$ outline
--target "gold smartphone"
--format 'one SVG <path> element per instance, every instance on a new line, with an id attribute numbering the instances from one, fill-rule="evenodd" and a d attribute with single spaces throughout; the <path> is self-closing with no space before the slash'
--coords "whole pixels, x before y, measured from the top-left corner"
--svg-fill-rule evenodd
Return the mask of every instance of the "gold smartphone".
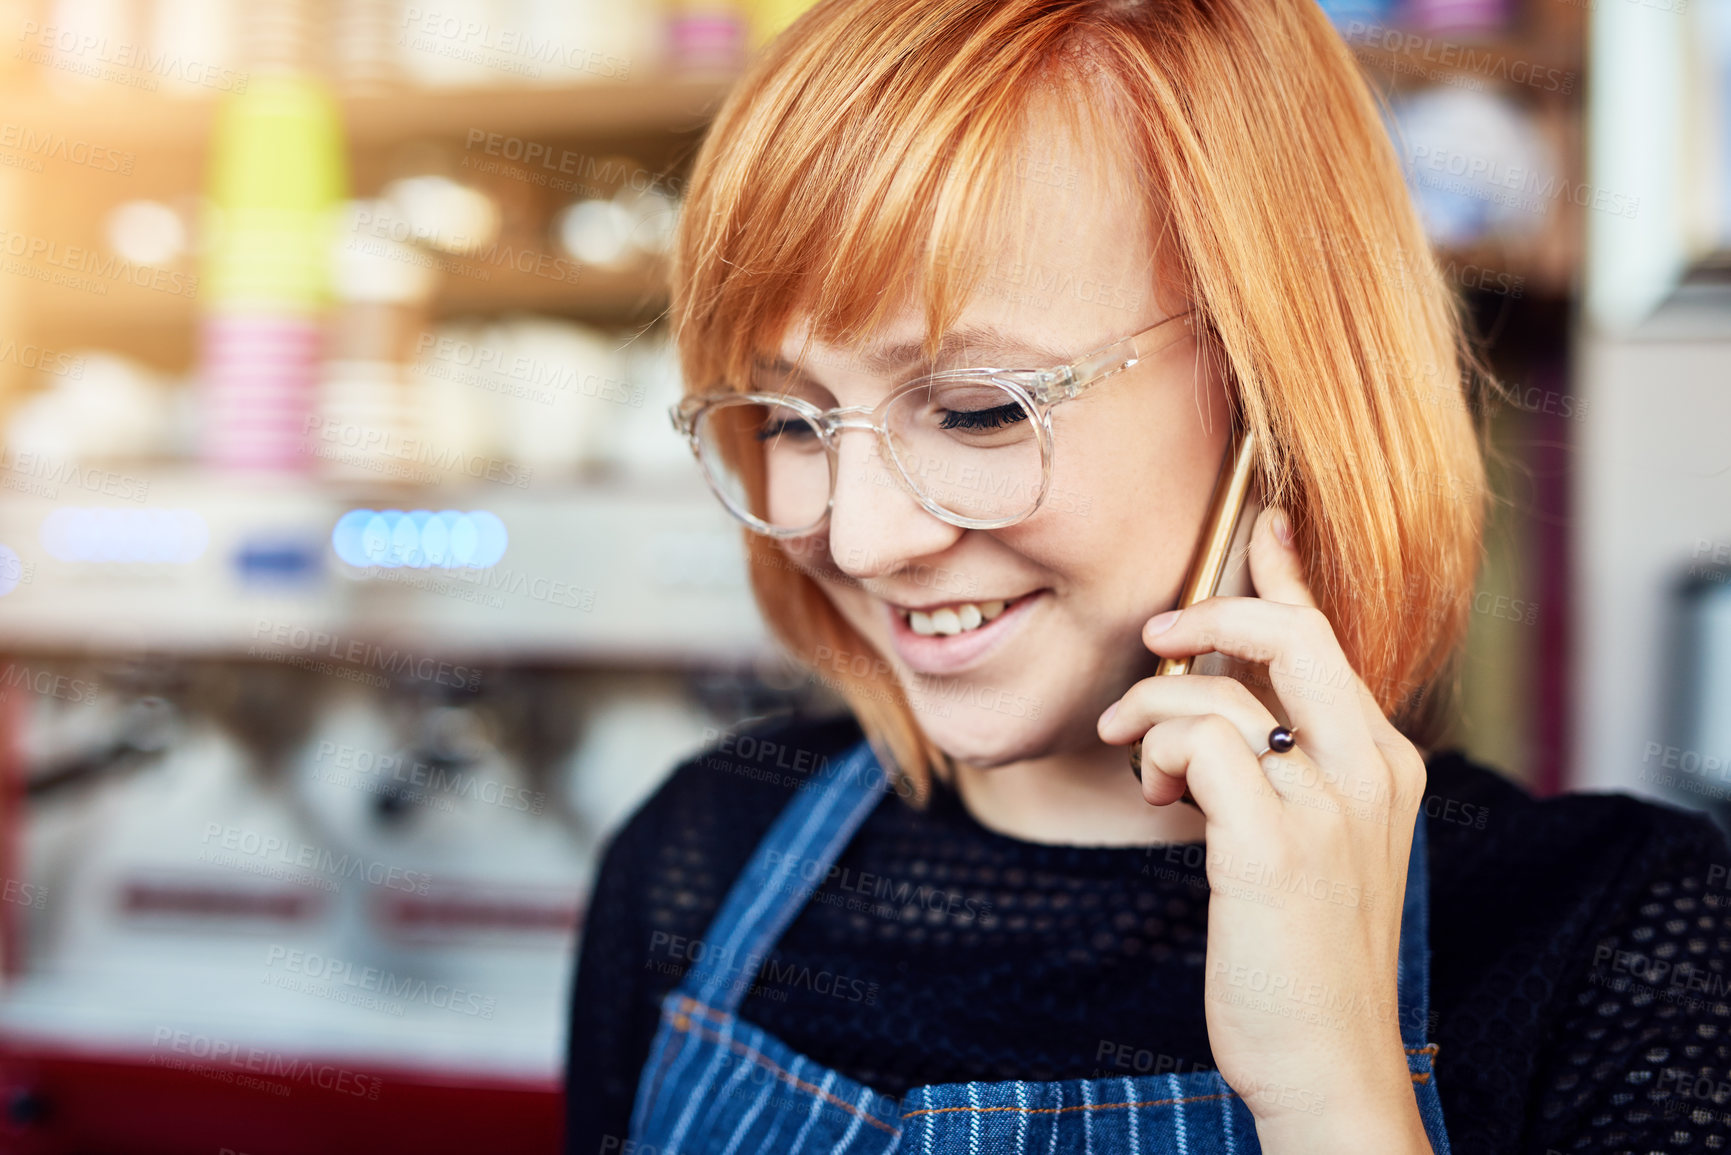
<path id="1" fill-rule="evenodd" d="M 1175 608 L 1184 609 L 1216 594 L 1247 502 L 1255 454 L 1254 433 L 1245 430 L 1228 450 L 1217 479 L 1204 522 L 1205 528 L 1199 540 Z M 1189 673 L 1194 657 L 1161 658 L 1155 675 Z M 1141 743 L 1139 739 L 1131 745 L 1129 754 L 1132 771 L 1141 779 Z M 1196 805 L 1187 789 L 1181 801 Z"/>

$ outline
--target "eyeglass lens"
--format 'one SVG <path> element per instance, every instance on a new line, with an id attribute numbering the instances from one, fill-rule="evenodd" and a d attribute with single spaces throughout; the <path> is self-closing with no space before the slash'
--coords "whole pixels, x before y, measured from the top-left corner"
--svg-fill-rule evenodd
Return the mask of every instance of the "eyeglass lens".
<path id="1" fill-rule="evenodd" d="M 894 465 L 925 499 L 953 516 L 976 521 L 1005 521 L 1033 511 L 1044 476 L 1038 419 L 1015 391 L 990 379 L 933 379 L 900 395 L 888 407 L 883 419 Z M 759 526 L 787 533 L 816 527 L 830 498 L 832 463 L 818 428 L 796 409 L 756 402 L 729 400 L 709 407 L 697 424 L 699 458 L 712 487 L 736 516 Z"/>

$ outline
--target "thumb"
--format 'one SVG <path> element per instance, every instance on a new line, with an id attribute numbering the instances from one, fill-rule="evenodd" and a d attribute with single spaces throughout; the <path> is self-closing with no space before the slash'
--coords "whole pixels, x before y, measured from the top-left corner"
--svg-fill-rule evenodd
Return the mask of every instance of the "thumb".
<path id="1" fill-rule="evenodd" d="M 1249 551 L 1251 581 L 1258 597 L 1275 602 L 1313 607 L 1317 604 L 1304 577 L 1299 554 L 1294 540 L 1282 540 L 1282 533 L 1288 539 L 1293 539 L 1290 519 L 1283 509 L 1269 506 L 1261 512 L 1253 528 Z"/>

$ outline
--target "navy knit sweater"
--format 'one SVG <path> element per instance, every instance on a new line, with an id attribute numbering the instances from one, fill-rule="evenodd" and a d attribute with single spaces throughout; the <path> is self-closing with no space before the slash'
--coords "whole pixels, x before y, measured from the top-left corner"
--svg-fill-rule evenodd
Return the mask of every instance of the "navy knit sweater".
<path id="1" fill-rule="evenodd" d="M 1425 809 L 1431 861 L 1432 1027 L 1438 1085 L 1453 1149 L 1458 1154 L 1731 1151 L 1731 849 L 1706 819 L 1616 794 L 1535 800 L 1495 773 L 1450 750 L 1431 756 Z M 1070 847 L 1030 843 L 983 828 L 940 782 L 924 811 L 887 796 L 854 836 L 831 875 L 789 927 L 739 1012 L 808 1057 L 893 1097 L 925 1083 L 1131 1075 L 1212 1067 L 1202 1003 L 1208 890 L 1197 847 Z M 567 1153 L 594 1155 L 623 1150 L 636 1083 L 657 1025 L 659 1000 L 678 982 L 730 885 L 797 785 L 860 738 L 853 718 L 772 723 L 686 761 L 610 842 L 586 921 L 575 982 L 567 1088 Z"/>

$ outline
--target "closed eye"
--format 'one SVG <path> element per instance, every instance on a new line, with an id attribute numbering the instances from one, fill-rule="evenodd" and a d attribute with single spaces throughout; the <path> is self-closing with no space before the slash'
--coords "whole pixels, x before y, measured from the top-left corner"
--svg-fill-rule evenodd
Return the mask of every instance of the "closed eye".
<path id="1" fill-rule="evenodd" d="M 999 429 L 1027 419 L 1027 411 L 1020 405 L 1013 402 L 1004 405 L 978 410 L 946 410 L 939 427 L 946 430 L 957 429 Z"/>
<path id="2" fill-rule="evenodd" d="M 785 438 L 816 438 L 816 431 L 808 421 L 801 417 L 789 417 L 765 421 L 756 431 L 754 436 L 757 441 L 762 442 Z"/>

